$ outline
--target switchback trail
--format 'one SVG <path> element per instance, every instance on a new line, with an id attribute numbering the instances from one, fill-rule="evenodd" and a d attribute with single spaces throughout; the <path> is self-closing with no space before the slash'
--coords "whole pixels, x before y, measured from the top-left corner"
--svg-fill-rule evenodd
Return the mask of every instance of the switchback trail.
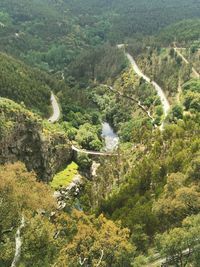
<path id="1" fill-rule="evenodd" d="M 58 121 L 60 117 L 61 114 L 59 105 L 57 100 L 53 92 L 51 92 L 51 104 L 53 109 L 53 113 L 51 117 L 47 120 L 51 123 L 54 123 Z"/>
<path id="2" fill-rule="evenodd" d="M 155 81 L 151 81 L 151 79 L 142 72 L 138 66 L 136 62 L 133 58 L 129 53 L 126 53 L 126 55 L 135 73 L 140 77 L 141 77 L 147 82 L 153 85 L 157 93 L 160 98 L 163 108 L 164 116 L 166 117 L 168 114 L 170 107 L 170 105 L 165 94 L 163 90 Z"/>
<path id="3" fill-rule="evenodd" d="M 144 74 L 137 64 L 133 57 L 127 52 L 125 50 L 125 46 L 124 44 L 120 44 L 116 46 L 120 49 L 124 49 L 124 52 L 130 63 L 132 68 L 136 74 L 140 77 L 141 77 L 148 83 L 152 85 L 155 89 L 157 93 L 160 98 L 162 105 L 165 119 L 168 114 L 170 109 L 170 105 L 168 100 L 165 94 L 163 89 L 154 81 L 151 81 L 151 80 L 148 76 Z M 164 122 L 163 121 L 159 129 L 163 130 L 164 126 Z"/>
<path id="4" fill-rule="evenodd" d="M 181 52 L 180 50 L 183 48 L 179 48 L 175 45 L 177 44 L 174 44 L 174 49 L 178 56 L 179 55 L 182 59 L 187 65 L 191 64 L 185 57 Z M 192 70 L 194 77 L 199 79 L 200 77 L 200 75 L 194 67 L 192 67 Z"/>

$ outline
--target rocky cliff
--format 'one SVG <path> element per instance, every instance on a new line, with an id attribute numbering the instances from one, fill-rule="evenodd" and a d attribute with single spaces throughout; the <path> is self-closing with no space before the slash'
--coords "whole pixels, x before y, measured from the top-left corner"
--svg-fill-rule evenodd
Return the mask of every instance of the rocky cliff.
<path id="1" fill-rule="evenodd" d="M 23 107 L 10 100 L 4 98 L 0 98 L 0 164 L 11 162 L 20 161 L 24 162 L 29 170 L 34 170 L 38 176 L 38 178 L 46 182 L 50 181 L 55 174 L 57 172 L 63 168 L 72 159 L 72 150 L 69 141 L 64 133 L 57 126 L 51 125 L 47 122 L 44 123 L 41 119 Z"/>

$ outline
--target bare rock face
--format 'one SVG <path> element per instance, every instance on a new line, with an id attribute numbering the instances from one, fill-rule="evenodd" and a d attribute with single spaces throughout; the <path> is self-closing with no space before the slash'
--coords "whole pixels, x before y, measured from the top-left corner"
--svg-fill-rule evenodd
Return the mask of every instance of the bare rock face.
<path id="1" fill-rule="evenodd" d="M 68 186 L 60 188 L 60 189 L 54 192 L 54 197 L 56 198 L 58 205 L 58 209 L 61 210 L 65 208 L 66 204 L 70 199 L 74 199 L 78 197 L 82 188 L 83 182 L 82 178 L 80 174 L 76 174 L 78 175 L 75 175 L 73 180 Z"/>
<path id="2" fill-rule="evenodd" d="M 7 99 L 0 98 L 0 164 L 11 163 L 17 161 L 21 161 L 25 163 L 28 170 L 34 170 L 40 179 L 46 182 L 51 181 L 52 177 L 65 166 L 72 159 L 72 151 L 71 146 L 67 138 L 63 132 L 59 131 L 43 126 L 42 120 L 37 117 L 19 105 Z"/>

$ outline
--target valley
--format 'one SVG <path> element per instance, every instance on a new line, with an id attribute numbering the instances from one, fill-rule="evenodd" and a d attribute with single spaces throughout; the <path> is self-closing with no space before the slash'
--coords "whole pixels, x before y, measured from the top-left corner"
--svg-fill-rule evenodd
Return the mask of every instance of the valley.
<path id="1" fill-rule="evenodd" d="M 198 267 L 200 260 L 199 248 L 200 210 L 200 63 L 199 2 L 191 0 L 151 0 L 82 1 L 26 0 L 0 0 L 0 267 L 97 267 Z"/>

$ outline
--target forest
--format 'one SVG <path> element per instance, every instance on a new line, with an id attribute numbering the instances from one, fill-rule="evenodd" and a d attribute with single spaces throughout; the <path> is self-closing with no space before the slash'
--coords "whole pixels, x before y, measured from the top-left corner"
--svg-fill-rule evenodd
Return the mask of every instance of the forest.
<path id="1" fill-rule="evenodd" d="M 200 267 L 199 241 L 200 237 L 200 64 L 200 2 L 192 0 L 134 0 L 88 0 L 84 1 L 78 0 L 0 0 L 0 267 L 80 267 Z M 58 108 L 60 115 L 53 124 L 49 119 Z M 105 122 L 109 126 L 108 133 L 104 133 Z M 107 144 L 114 141 L 111 150 Z"/>

